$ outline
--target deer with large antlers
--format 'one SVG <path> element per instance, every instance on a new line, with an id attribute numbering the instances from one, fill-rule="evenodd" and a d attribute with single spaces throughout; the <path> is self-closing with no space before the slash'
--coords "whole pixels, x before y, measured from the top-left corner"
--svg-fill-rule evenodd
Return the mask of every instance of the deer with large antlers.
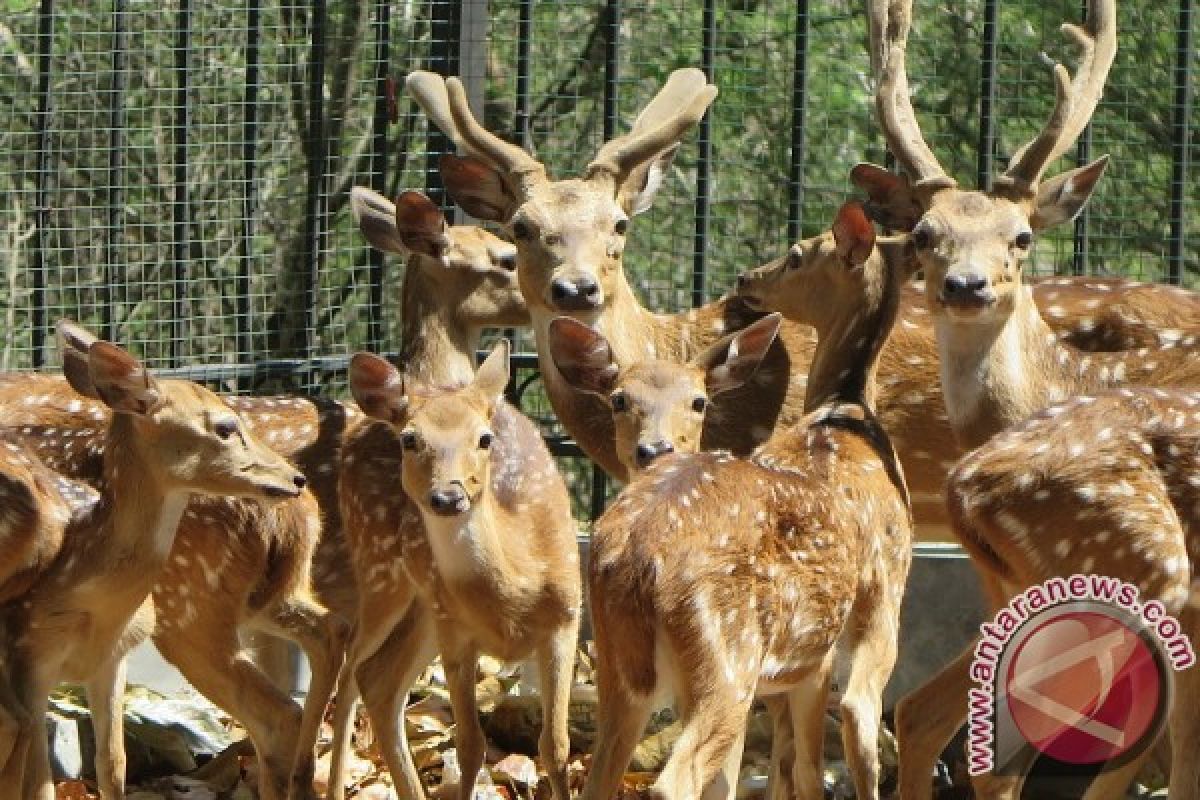
<path id="1" fill-rule="evenodd" d="M 894 664 L 899 605 L 910 558 L 911 522 L 903 476 L 889 441 L 872 408 L 877 357 L 891 328 L 911 262 L 904 240 L 875 242 L 874 230 L 856 204 L 840 210 L 832 232 L 805 243 L 807 256 L 799 270 L 809 302 L 792 310 L 819 330 L 818 354 L 806 390 L 811 412 L 799 425 L 778 432 L 748 460 L 717 452 L 666 456 L 638 475 L 596 526 L 589 571 L 601 719 L 593 766 L 584 797 L 612 797 L 658 693 L 673 692 L 681 711 L 684 729 L 653 791 L 664 797 L 733 796 L 748 705 L 756 693 L 786 695 L 795 733 L 794 786 L 800 797 L 823 797 L 821 773 L 823 719 L 834 646 L 844 647 L 851 658 L 851 676 L 842 704 L 846 747 L 860 797 L 878 797 L 876 744 L 883 686 Z"/>
<path id="2" fill-rule="evenodd" d="M 557 316 L 568 315 L 592 327 L 607 340 L 614 364 L 624 370 L 649 359 L 689 363 L 728 333 L 744 327 L 760 316 L 727 297 L 686 313 L 655 314 L 640 304 L 624 273 L 622 258 L 631 217 L 650 208 L 682 136 L 703 114 L 717 92 L 698 69 L 677 70 L 637 118 L 631 132 L 606 144 L 579 179 L 551 180 L 542 164 L 522 149 L 487 131 L 472 115 L 459 80 L 414 71 L 406 81 L 410 92 L 432 121 L 467 155 L 444 157 L 442 171 L 446 185 L 458 204 L 475 216 L 505 224 L 514 235 L 518 256 L 518 277 L 533 319 L 542 378 L 557 417 L 589 456 L 619 480 L 630 476 L 620 454 L 610 406 L 599 394 L 577 388 L 558 371 L 552 355 L 550 325 Z M 927 410 L 941 405 L 936 384 L 936 348 L 929 322 L 915 292 L 906 292 L 901 332 L 883 353 L 880 411 L 906 462 L 917 520 L 936 527 L 944 517 L 941 489 L 946 469 L 958 452 L 946 421 Z M 702 429 L 702 446 L 746 454 L 766 439 L 777 425 L 794 423 L 802 416 L 805 374 L 815 343 L 810 328 L 786 321 L 752 382 L 712 398 Z M 1200 329 L 1192 306 L 1171 302 L 1131 304 L 1123 314 L 1100 315 L 1090 304 L 1098 298 L 1107 302 L 1134 288 L 1123 283 L 1094 282 L 1091 288 L 1054 286 L 1055 324 L 1072 331 L 1076 341 L 1108 345 L 1151 340 L 1144 324 L 1134 322 L 1145 309 L 1181 309 L 1177 314 L 1165 313 L 1172 331 Z M 1150 324 L 1163 324 L 1157 314 Z"/>
<path id="3" fill-rule="evenodd" d="M 412 683 L 438 652 L 442 657 L 456 723 L 456 744 L 463 772 L 458 797 L 469 800 L 486 747 L 475 704 L 476 659 L 482 652 L 510 661 L 536 656 L 543 702 L 543 727 L 539 748 L 556 800 L 567 800 L 567 709 L 580 617 L 581 589 L 575 527 L 564 482 L 534 425 L 502 399 L 508 379 L 508 346 L 501 341 L 464 388 L 424 388 L 375 355 L 358 354 L 352 363 L 351 386 L 360 407 L 373 419 L 351 433 L 344 448 L 340 473 L 343 514 L 360 587 L 360 612 L 339 695 L 335 758 L 341 758 L 352 691 L 357 686 L 375 725 L 383 755 L 405 797 L 425 796 L 397 715 Z M 331 769 L 331 797 L 342 797 L 338 767 Z"/>
<path id="4" fill-rule="evenodd" d="M 352 619 L 357 609 L 357 596 L 337 510 L 335 464 L 343 432 L 362 416 L 355 407 L 334 402 L 294 398 L 225 397 L 225 403 L 241 413 L 249 430 L 298 464 L 310 481 L 321 515 L 308 494 L 264 508 L 254 503 L 223 499 L 194 499 L 182 517 L 173 552 L 156 584 L 152 598 L 159 609 L 154 643 L 191 683 L 246 727 L 260 757 L 260 796 L 270 798 L 293 796 L 312 796 L 312 745 L 345 647 L 345 635 L 338 618 Z M 515 248 L 476 226 L 447 227 L 438 208 L 418 193 L 404 193 L 396 205 L 367 189 L 354 188 L 350 205 L 367 240 L 383 251 L 408 256 L 401 294 L 403 356 L 418 372 L 454 378 L 472 374 L 471 365 L 482 327 L 528 324 L 515 276 Z M 4 407 L 7 435 L 20 441 L 58 474 L 98 486 L 104 450 L 103 427 L 110 414 L 102 403 L 75 395 L 60 379 L 45 375 L 11 375 L 0 378 L 0 407 Z M 242 654 L 236 638 L 237 626 L 260 629 L 299 642 L 307 654 L 312 672 L 304 713 Z M 98 758 L 124 763 L 119 734 L 98 750 Z M 338 613 L 330 615 L 310 599 L 310 581 L 322 603 Z"/>
<path id="5" fill-rule="evenodd" d="M 1083 54 L 1074 80 L 1062 65 L 1055 67 L 1056 103 L 1050 118 L 1038 135 L 1014 155 L 1008 168 L 988 191 L 965 191 L 942 169 L 920 133 L 908 94 L 905 66 L 906 39 L 911 22 L 911 1 L 870 3 L 871 58 L 879 76 L 877 111 L 889 145 L 908 176 L 899 177 L 867 164 L 855 168 L 851 178 L 870 195 L 875 212 L 891 225 L 909 228 L 928 286 L 927 297 L 937 335 L 943 393 L 956 438 L 964 447 L 973 447 L 1039 409 L 1072 396 L 1121 385 L 1195 387 L 1200 376 L 1194 334 L 1184 334 L 1158 350 L 1113 354 L 1084 354 L 1058 343 L 1022 282 L 1021 267 L 1033 248 L 1035 232 L 1070 219 L 1082 209 L 1107 166 L 1107 157 L 1043 181 L 1048 167 L 1071 147 L 1094 112 L 1116 51 L 1116 12 L 1112 0 L 1091 0 L 1084 26 L 1063 26 Z M 970 652 L 899 704 L 896 727 L 901 746 L 902 794 L 907 798 L 928 797 L 934 759 L 966 715 L 966 676 Z M 1093 786 L 1093 797 L 1109 797 L 1119 776 Z"/>
<path id="6" fill-rule="evenodd" d="M 14 705 L 5 710 L 17 723 L 14 736 L 0 746 L 9 755 L 0 772 L 0 798 L 53 798 L 43 719 L 50 690 L 62 679 L 87 681 L 90 694 L 105 701 L 93 704 L 101 751 L 120 714 L 120 700 L 106 695 L 129 647 L 146 633 L 147 616 L 139 613 L 170 553 L 177 528 L 191 493 L 241 496 L 262 501 L 299 496 L 306 480 L 293 466 L 245 430 L 237 415 L 206 389 L 187 381 L 155 380 L 130 354 L 67 323 L 59 327 L 66 376 L 76 392 L 105 403 L 114 413 L 106 434 L 101 488 L 96 492 L 61 478 L 51 481 L 29 448 L 9 446 L 5 464 L 17 468 L 3 474 L 5 493 L 12 500 L 3 511 L 6 529 L 58 527 L 49 537 L 61 543 L 58 553 L 30 581 L 30 586 L 3 605 L 5 680 Z M 110 766 L 99 776 L 105 797 L 121 797 L 123 779 Z"/>
<path id="7" fill-rule="evenodd" d="M 1187 800 L 1200 797 L 1200 764 L 1186 754 L 1200 735 L 1200 678 L 1192 648 L 1200 635 L 1200 606 L 1193 580 L 1200 547 L 1200 393 L 1179 390 L 1123 389 L 1073 399 L 1050 407 L 999 434 L 963 459 L 951 473 L 948 485 L 949 506 L 955 530 L 981 572 L 994 612 L 1018 592 L 1055 576 L 1096 575 L 1117 578 L 1138 587 L 1141 607 L 1156 599 L 1177 618 L 1185 638 L 1172 641 L 1168 655 L 1176 665 L 1176 690 L 1168 718 L 1173 752 L 1169 797 Z M 962 721 L 957 703 L 968 695 L 967 669 L 956 666 L 919 692 L 926 724 L 904 743 L 909 755 L 937 747 L 937 730 Z M 1143 759 L 1137 757 L 1099 776 L 1087 797 L 1123 797 Z M 989 797 L 1019 797 L 1022 775 L 976 777 L 977 794 Z M 927 756 L 901 765 L 902 786 L 928 785 Z"/>

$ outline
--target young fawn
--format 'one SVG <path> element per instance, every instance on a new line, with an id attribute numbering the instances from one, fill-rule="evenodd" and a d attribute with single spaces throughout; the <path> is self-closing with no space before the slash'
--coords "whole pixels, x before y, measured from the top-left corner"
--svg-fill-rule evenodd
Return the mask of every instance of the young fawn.
<path id="1" fill-rule="evenodd" d="M 813 284 L 805 321 L 818 327 L 818 356 L 807 387 L 815 410 L 796 426 L 779 433 L 745 461 L 723 453 L 666 456 L 633 481 L 597 525 L 588 576 L 596 643 L 601 719 L 593 767 L 584 797 L 611 798 L 658 692 L 673 692 L 680 709 L 684 730 L 653 790 L 666 797 L 696 797 L 710 792 L 733 796 L 747 710 L 755 693 L 787 695 L 795 733 L 794 785 L 802 797 L 822 797 L 821 756 L 824 711 L 834 645 L 843 646 L 852 657 L 852 674 L 842 704 L 847 750 L 861 798 L 877 796 L 876 740 L 882 690 L 895 658 L 897 615 L 910 555 L 911 523 L 902 475 L 888 440 L 871 409 L 877 356 L 894 320 L 902 284 L 909 276 L 905 245 L 886 241 L 876 250 L 873 229 L 857 205 L 841 209 L 832 232 L 806 242 L 801 274 Z"/>
<path id="2" fill-rule="evenodd" d="M 5 495 L 16 500 L 3 508 L 4 525 L 16 529 L 58 527 L 48 536 L 62 541 L 57 554 L 36 573 L 25 591 L 10 598 L 3 608 L 5 675 L 10 704 L 6 712 L 18 725 L 0 746 L 8 756 L 0 772 L 0 798 L 52 798 L 43 719 L 50 691 L 60 680 L 86 681 L 90 695 L 106 699 L 93 707 L 101 756 L 106 752 L 106 738 L 120 732 L 120 700 L 107 692 L 130 646 L 148 633 L 145 601 L 169 555 L 179 522 L 192 492 L 270 500 L 299 496 L 306 480 L 294 467 L 247 432 L 239 418 L 214 395 L 193 382 L 154 379 L 137 360 L 113 344 L 96 340 L 77 326 L 65 322 L 58 327 L 67 379 L 78 393 L 105 403 L 114 413 L 106 434 L 101 486 L 93 502 L 88 487 L 71 487 L 65 479 L 32 481 L 28 469 L 3 474 Z M 112 762 L 99 771 L 102 796 L 118 798 L 123 795 L 123 764 Z M 19 462 L 37 460 L 27 448 L 21 453 L 8 449 Z"/>
<path id="3" fill-rule="evenodd" d="M 1194 579 L 1200 537 L 1200 393 L 1177 390 L 1125 389 L 1078 397 L 1046 409 L 998 435 L 963 459 L 949 476 L 948 495 L 952 524 L 983 578 L 994 613 L 1019 592 L 1055 576 L 1098 575 L 1119 578 L 1138 587 L 1142 606 L 1156 598 L 1174 616 L 1194 646 L 1200 639 L 1200 604 Z M 1200 673 L 1194 665 L 1175 674 L 1176 689 L 1168 720 L 1174 753 L 1168 796 L 1187 800 L 1200 797 L 1200 764 L 1183 754 L 1200 736 Z M 933 719 L 929 731 L 947 718 L 961 717 L 961 709 L 946 699 L 966 698 L 969 684 L 965 668 L 934 694 L 924 687 L 910 702 Z M 1123 797 L 1142 760 L 1135 759 L 1099 777 L 1088 797 Z M 1021 776 L 980 776 L 976 789 L 986 796 L 1019 797 Z M 901 763 L 901 780 L 928 783 L 928 775 L 910 775 L 911 764 Z"/>
<path id="4" fill-rule="evenodd" d="M 747 327 L 726 336 L 684 364 L 655 358 L 620 369 L 604 334 L 570 317 L 555 318 L 549 326 L 549 349 L 557 371 L 575 390 L 600 395 L 611 408 L 617 456 L 632 478 L 661 456 L 671 453 L 695 453 L 700 449 L 703 426 L 712 410 L 712 397 L 737 388 L 751 380 L 777 335 L 782 317 L 771 314 Z"/>
<path id="5" fill-rule="evenodd" d="M 556 800 L 567 800 L 567 709 L 580 614 L 581 592 L 577 546 L 566 488 L 535 426 L 501 399 L 508 380 L 508 346 L 504 341 L 493 350 L 469 385 L 452 390 L 415 387 L 385 360 L 364 353 L 354 357 L 350 384 L 361 409 L 373 418 L 349 434 L 343 452 L 340 481 L 343 516 L 362 598 L 355 636 L 341 681 L 337 709 L 335 760 L 344 757 L 347 722 L 355 685 L 361 691 L 391 773 L 406 797 L 422 797 L 424 792 L 407 746 L 403 721 L 397 722 L 408 688 L 436 654 L 441 653 L 456 722 L 456 743 L 463 775 L 458 797 L 468 800 L 483 760 L 485 744 L 474 696 L 477 656 L 483 652 L 510 662 L 536 655 L 543 696 L 544 723 L 539 748 Z M 331 770 L 331 797 L 341 798 L 340 765 Z"/>

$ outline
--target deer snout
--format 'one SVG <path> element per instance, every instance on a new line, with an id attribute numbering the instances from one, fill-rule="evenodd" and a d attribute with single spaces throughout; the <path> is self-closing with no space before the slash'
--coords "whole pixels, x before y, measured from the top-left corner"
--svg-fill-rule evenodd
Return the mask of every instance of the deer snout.
<path id="1" fill-rule="evenodd" d="M 294 488 L 282 485 L 277 486 L 267 485 L 263 487 L 263 491 L 266 496 L 272 498 L 292 498 L 297 497 L 307 484 L 306 476 L 298 472 L 293 474 L 291 479 L 291 483 Z"/>
<path id="2" fill-rule="evenodd" d="M 648 466 L 659 457 L 675 451 L 674 445 L 670 442 L 665 440 L 658 440 L 660 441 L 647 443 L 645 442 L 639 443 L 635 452 L 636 460 L 639 468 L 644 468 Z"/>
<path id="3" fill-rule="evenodd" d="M 570 311 L 583 311 L 596 309 L 601 304 L 602 298 L 601 290 L 595 279 L 590 276 L 585 275 L 574 278 L 558 277 L 551 282 L 551 299 L 553 303 L 559 310 Z"/>
<path id="4" fill-rule="evenodd" d="M 994 295 L 990 288 L 987 277 L 974 271 L 948 274 L 943 282 L 941 294 L 943 302 L 949 306 L 968 307 L 981 307 L 991 303 L 994 299 Z"/>
<path id="5" fill-rule="evenodd" d="M 429 503 L 432 510 L 439 515 L 450 516 L 465 512 L 469 507 L 469 501 L 461 484 L 456 481 L 445 487 L 432 489 L 429 496 Z"/>

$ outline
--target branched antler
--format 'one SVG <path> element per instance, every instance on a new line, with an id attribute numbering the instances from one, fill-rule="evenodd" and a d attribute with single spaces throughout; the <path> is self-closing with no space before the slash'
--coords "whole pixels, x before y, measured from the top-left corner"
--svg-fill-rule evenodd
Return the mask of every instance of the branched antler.
<path id="1" fill-rule="evenodd" d="M 1090 0 L 1085 25 L 1064 24 L 1061 29 L 1080 49 L 1082 54 L 1074 81 L 1062 64 L 1055 65 L 1056 101 L 1050 117 L 1038 135 L 1015 153 L 1006 171 L 997 181 L 997 186 L 1026 196 L 1034 194 L 1045 170 L 1075 144 L 1091 118 L 1100 100 L 1107 77 L 1116 53 L 1116 13 L 1114 0 Z"/>

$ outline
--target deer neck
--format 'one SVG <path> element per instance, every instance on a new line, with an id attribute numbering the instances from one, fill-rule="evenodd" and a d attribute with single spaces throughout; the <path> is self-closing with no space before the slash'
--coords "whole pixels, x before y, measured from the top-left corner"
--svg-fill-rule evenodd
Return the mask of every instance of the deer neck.
<path id="1" fill-rule="evenodd" d="M 426 276 L 430 269 L 446 269 L 440 264 L 426 265 L 409 262 L 402 287 L 401 359 L 406 373 L 422 384 L 442 386 L 464 385 L 473 380 L 475 357 L 482 331 L 480 327 L 467 324 L 459 318 L 455 305 L 438 296 L 439 287 Z M 415 254 L 412 259 L 427 258 Z"/>
<path id="2" fill-rule="evenodd" d="M 102 531 L 99 538 L 106 542 L 106 549 L 119 554 L 119 560 L 150 581 L 154 579 L 154 567 L 165 562 L 173 544 L 178 526 L 191 494 L 188 490 L 172 486 L 155 473 L 140 454 L 138 445 L 145 446 L 137 437 L 134 427 L 137 423 L 129 414 L 113 414 L 103 458 L 103 479 L 100 502 L 95 509 L 100 519 L 94 519 Z"/>
<path id="3" fill-rule="evenodd" d="M 465 514 L 449 518 L 431 513 L 422 507 L 421 514 L 439 576 L 446 585 L 463 584 L 471 585 L 483 580 L 494 580 L 521 573 L 531 556 L 522 536 L 504 535 L 505 527 L 499 518 L 502 513 L 489 490 L 485 491 Z"/>
<path id="4" fill-rule="evenodd" d="M 885 255 L 882 242 L 864 268 L 867 278 L 865 298 L 853 313 L 837 313 L 834 302 L 829 304 L 830 313 L 826 319 L 816 321 L 817 344 L 809 371 L 805 397 L 806 413 L 828 403 L 845 403 L 858 404 L 874 410 L 877 396 L 876 377 L 880 354 L 896 320 L 904 275 L 899 253 Z"/>
<path id="5" fill-rule="evenodd" d="M 941 378 L 947 413 L 959 444 L 964 447 L 976 447 L 998 432 L 1044 407 L 1085 389 L 1079 383 L 1078 355 L 1060 344 L 1037 310 L 1028 286 L 1019 286 L 1014 294 L 1013 314 L 998 322 L 958 322 L 942 314 L 935 317 L 935 329 L 939 353 Z"/>

